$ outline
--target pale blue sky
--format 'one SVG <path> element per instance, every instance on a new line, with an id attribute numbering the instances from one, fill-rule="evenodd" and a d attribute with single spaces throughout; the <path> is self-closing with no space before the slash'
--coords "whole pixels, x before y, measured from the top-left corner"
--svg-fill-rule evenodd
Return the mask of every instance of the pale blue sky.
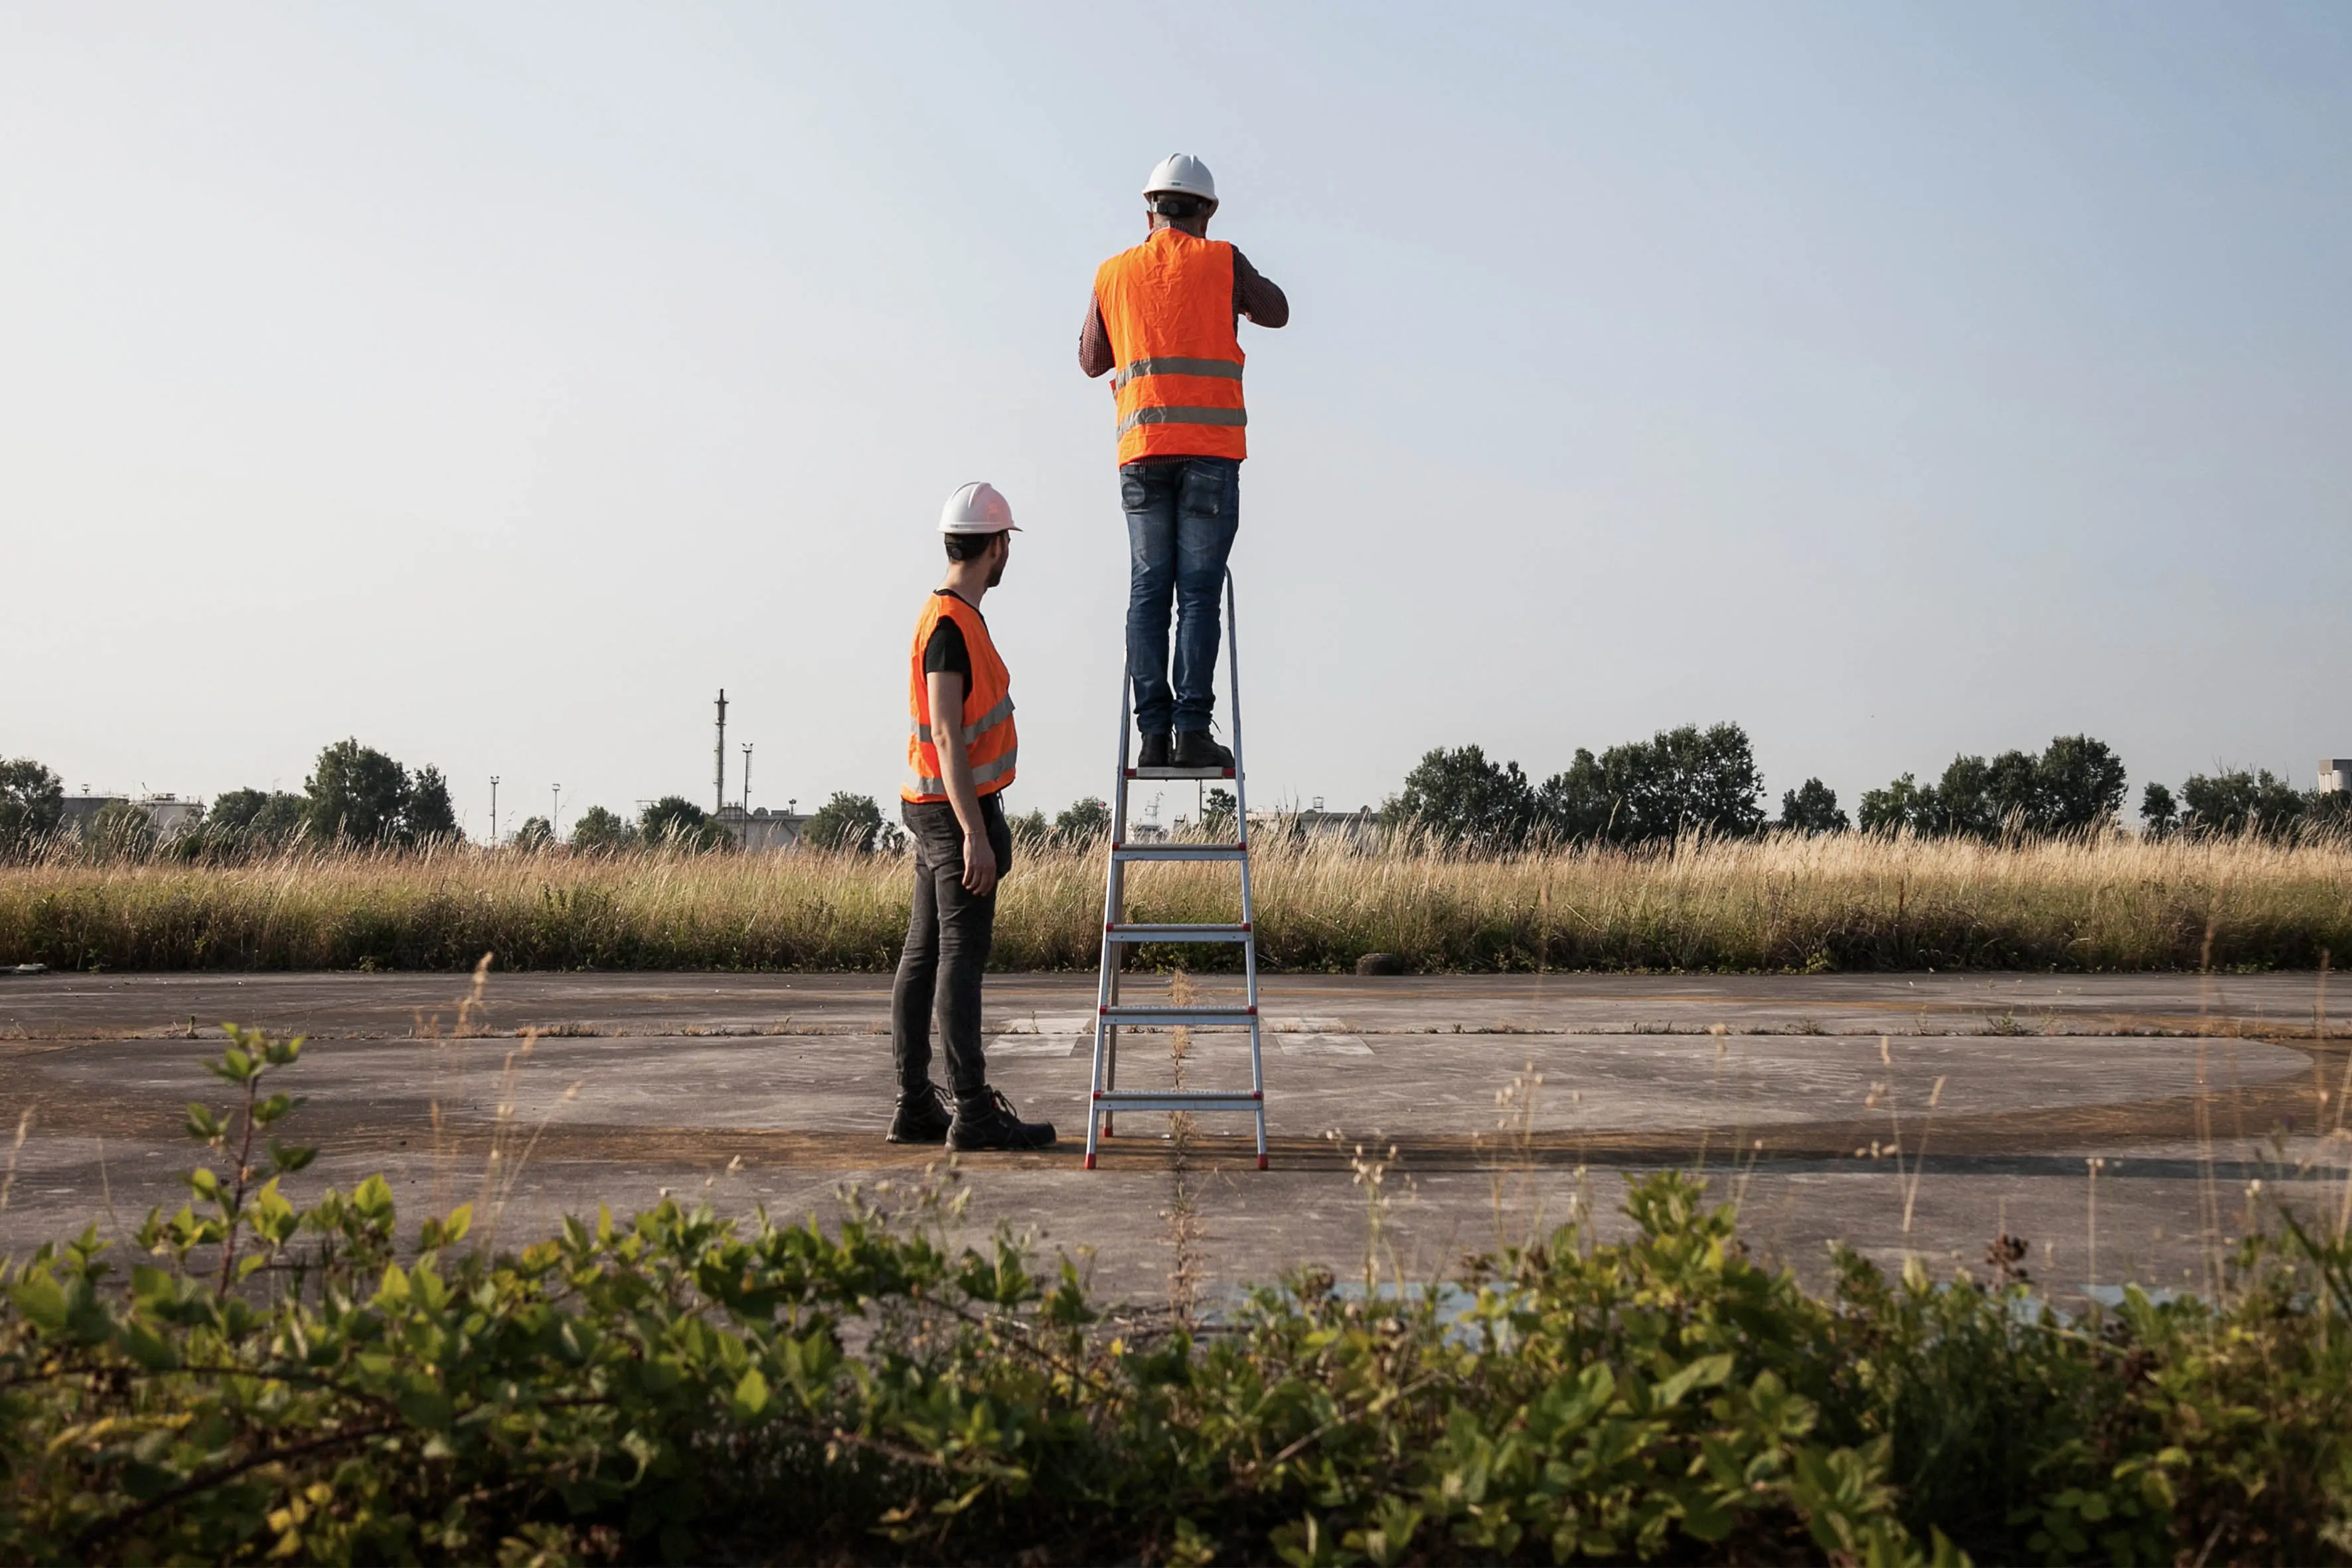
<path id="1" fill-rule="evenodd" d="M 1238 549 L 1255 797 L 1376 803 L 1426 747 L 1475 741 L 1543 776 L 1571 755 L 1685 721 L 1745 723 L 1777 795 L 1818 773 L 1846 800 L 1902 771 L 2084 729 L 2118 747 L 2138 784 L 2230 762 L 2292 772 L 2351 750 L 2352 523 L 2352 10 L 2339 5 L 1186 7 L 1181 18 L 1095 7 L 20 6 L 0 11 L 0 550 L 8 613 L 0 753 L 42 757 L 79 789 L 297 787 L 320 744 L 345 733 L 446 772 L 478 833 L 496 772 L 508 820 L 563 783 L 564 811 L 710 788 L 710 695 L 727 686 L 759 805 L 897 787 L 908 627 L 939 568 L 934 517 L 958 482 L 993 479 L 1029 528 L 990 612 L 1021 702 L 1021 808 L 1104 790 L 1111 752 L 1125 573 L 1107 391 L 1075 370 L 1074 342 L 1093 266 L 1140 231 L 1139 184 L 1169 150 L 1203 156 L 1226 196 L 1215 226 L 1291 294 L 1293 326 L 1245 334 L 1253 419 Z"/>

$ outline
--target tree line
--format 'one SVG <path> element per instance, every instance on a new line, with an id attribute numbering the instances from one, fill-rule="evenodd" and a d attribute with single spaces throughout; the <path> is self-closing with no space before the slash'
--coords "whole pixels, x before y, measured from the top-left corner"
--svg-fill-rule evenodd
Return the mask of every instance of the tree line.
<path id="1" fill-rule="evenodd" d="M 728 852 L 740 847 L 735 837 L 712 815 L 681 796 L 668 795 L 645 807 L 634 823 L 602 806 L 588 807 L 575 822 L 568 843 L 574 851 L 608 854 L 645 848 L 666 848 L 694 852 Z M 838 790 L 802 825 L 801 841 L 816 847 L 856 853 L 890 853 L 902 847 L 904 834 L 886 821 L 878 803 L 870 795 Z M 554 838 L 546 820 L 533 817 L 519 836 L 518 843 L 531 848 L 551 847 Z"/>
<path id="2" fill-rule="evenodd" d="M 160 842 L 146 811 L 128 800 L 111 803 L 69 831 L 63 783 L 56 773 L 32 758 L 0 761 L 0 856 L 20 857 L 69 840 L 82 852 L 110 858 L 165 854 L 186 859 L 227 859 L 308 846 L 415 850 L 461 838 L 446 778 L 435 766 L 409 767 L 351 737 L 323 747 L 300 792 L 238 787 L 217 795 L 197 826 L 166 842 Z M 710 812 L 674 794 L 646 805 L 633 819 L 597 805 L 582 811 L 569 836 L 570 847 L 588 854 L 646 848 L 710 854 L 738 849 L 738 840 Z M 865 853 L 895 851 L 904 841 L 872 796 L 839 791 L 803 826 L 803 840 L 822 847 Z M 548 817 L 532 816 L 517 830 L 512 843 L 525 851 L 555 847 L 559 840 Z"/>
<path id="3" fill-rule="evenodd" d="M 2054 737 L 2040 754 L 2011 749 L 1990 758 L 1958 754 L 1932 784 L 1909 773 L 1861 796 L 1855 824 L 1841 807 L 1836 794 L 1817 776 L 1783 794 L 1778 816 L 1772 816 L 1748 736 L 1736 722 L 1705 728 L 1689 724 L 1595 753 L 1579 747 L 1569 767 L 1537 784 L 1513 761 L 1495 762 L 1476 744 L 1426 752 L 1381 811 L 1385 825 L 1418 829 L 1443 842 L 1483 848 L 1514 848 L 1536 842 L 1634 846 L 1670 842 L 1686 832 L 1743 838 L 1769 831 L 1812 835 L 1852 830 L 1978 838 L 2049 837 L 2116 825 L 2126 797 L 2126 768 L 2111 746 L 2084 734 Z M 2148 837 L 2249 834 L 2285 839 L 2311 828 L 2352 826 L 2352 802 L 2344 794 L 2300 791 L 2265 770 L 2225 770 L 2189 776 L 2178 792 L 2157 781 L 2146 784 L 2138 816 Z"/>
<path id="4" fill-rule="evenodd" d="M 79 828 L 79 841 L 86 849 L 108 855 L 143 855 L 160 849 L 190 858 L 283 847 L 297 842 L 409 848 L 456 839 L 458 829 L 446 782 L 440 771 L 429 765 L 412 770 L 353 737 L 323 747 L 300 793 L 239 787 L 218 795 L 196 828 L 160 846 L 147 813 L 127 800 L 110 803 Z M 32 758 L 0 762 L 0 853 L 24 854 L 57 840 L 66 827 L 65 796 L 58 775 Z"/>
<path id="5" fill-rule="evenodd" d="M 1769 831 L 1812 835 L 1853 830 L 1988 839 L 2087 832 L 2116 822 L 2126 796 L 2126 768 L 2111 746 L 2084 734 L 2054 737 L 2039 754 L 2013 749 L 1991 757 L 1957 755 L 1931 783 L 1908 772 L 1862 796 L 1853 820 L 1818 776 L 1783 794 L 1777 817 L 1767 811 L 1764 780 L 1743 727 L 1685 725 L 1595 753 L 1579 747 L 1567 768 L 1536 783 L 1514 761 L 1494 762 L 1478 744 L 1427 751 L 1382 808 L 1381 821 L 1462 847 L 1510 849 L 1536 842 L 1634 846 L 1670 842 L 1685 832 L 1741 838 Z M 165 852 L 194 859 L 275 851 L 300 844 L 414 850 L 460 837 L 446 779 L 431 765 L 413 769 L 351 737 L 323 747 L 300 793 L 240 787 L 217 796 L 198 828 L 162 846 L 140 807 L 117 801 L 80 827 L 83 847 L 108 856 Z M 2310 829 L 2352 826 L 2352 796 L 2298 789 L 2264 769 L 2192 774 L 2176 790 L 2158 781 L 2144 784 L 2137 816 L 2146 837 L 2252 835 L 2285 840 Z M 722 853 L 739 847 L 735 836 L 695 803 L 674 794 L 645 806 L 633 820 L 598 805 L 583 810 L 568 838 L 574 851 L 608 854 L 641 848 Z M 57 773 L 29 758 L 0 762 L 0 854 L 22 854 L 58 838 L 65 823 L 64 791 Z M 803 841 L 817 847 L 858 853 L 896 853 L 905 841 L 872 796 L 839 790 L 803 825 Z M 1082 846 L 1108 831 L 1111 812 L 1104 800 L 1087 796 L 1049 818 L 1041 808 L 1010 818 L 1016 837 L 1037 847 Z M 522 849 L 553 848 L 557 837 L 547 817 L 530 816 L 514 839 Z M 1221 791 L 1204 827 L 1231 826 L 1232 797 Z"/>
<path id="6" fill-rule="evenodd" d="M 635 824 L 599 805 L 586 809 L 573 826 L 568 843 L 575 851 L 613 853 L 650 847 L 671 847 L 695 851 L 732 849 L 736 842 L 708 813 L 679 796 L 668 796 L 646 808 Z M 896 853 L 906 846 L 906 833 L 887 820 L 880 804 L 871 795 L 838 790 L 801 827 L 801 841 L 814 847 L 860 854 Z M 1050 817 L 1042 808 L 1009 816 L 1008 825 L 1017 841 L 1034 846 L 1078 846 L 1108 833 L 1112 816 L 1107 802 L 1087 796 Z M 534 848 L 554 842 L 546 819 L 535 817 L 526 824 L 517 841 Z"/>

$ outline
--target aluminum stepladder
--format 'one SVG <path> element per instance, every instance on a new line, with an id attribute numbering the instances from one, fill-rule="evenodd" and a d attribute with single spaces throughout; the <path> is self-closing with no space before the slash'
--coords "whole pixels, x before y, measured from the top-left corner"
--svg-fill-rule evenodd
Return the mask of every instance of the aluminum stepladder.
<path id="1" fill-rule="evenodd" d="M 1237 612 L 1231 570 L 1223 582 L 1233 770 L 1131 767 L 1132 661 L 1122 673 L 1118 748 L 1110 832 L 1085 1168 L 1096 1169 L 1099 1139 L 1113 1136 L 1117 1110 L 1226 1110 L 1249 1112 L 1255 1119 L 1257 1167 L 1267 1168 L 1265 1112 L 1242 717 L 1239 692 Z M 1246 1027 L 1250 1059 L 1250 1089 L 1119 1090 L 1116 1086 L 1118 1030 L 1123 1026 L 1188 1026 L 1236 1024 Z M 1227 942 L 1242 946 L 1246 992 L 1243 1007 L 1126 1005 L 1119 1001 L 1120 959 L 1125 947 L 1148 942 Z M 1132 863 L 1172 861 L 1233 861 L 1239 868 L 1240 922 L 1225 923 L 1141 923 L 1126 921 L 1125 870 Z M 1129 790 L 1138 780 L 1232 780 L 1234 795 L 1234 837 L 1231 843 L 1129 842 Z"/>

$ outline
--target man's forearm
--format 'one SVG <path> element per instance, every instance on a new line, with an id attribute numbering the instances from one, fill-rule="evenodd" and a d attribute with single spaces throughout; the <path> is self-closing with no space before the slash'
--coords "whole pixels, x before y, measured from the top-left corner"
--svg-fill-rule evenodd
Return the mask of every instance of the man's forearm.
<path id="1" fill-rule="evenodd" d="M 927 675 L 934 750 L 940 760 L 944 786 L 958 819 L 967 835 L 985 835 L 985 826 L 959 719 L 963 708 L 963 682 L 960 674 L 933 670 Z"/>
<path id="2" fill-rule="evenodd" d="M 1234 313 L 1263 328 L 1278 329 L 1287 324 L 1290 310 L 1284 290 L 1256 270 L 1244 256 L 1235 250 Z"/>
<path id="3" fill-rule="evenodd" d="M 1111 370 L 1115 363 L 1115 355 L 1097 300 L 1090 294 L 1081 333 L 1078 351 L 1079 364 L 1084 374 L 1090 378 L 1099 377 Z"/>
<path id="4" fill-rule="evenodd" d="M 946 789 L 961 826 L 968 837 L 985 837 L 986 827 L 969 759 L 960 731 L 950 727 L 941 733 L 936 747 L 940 760 Z"/>

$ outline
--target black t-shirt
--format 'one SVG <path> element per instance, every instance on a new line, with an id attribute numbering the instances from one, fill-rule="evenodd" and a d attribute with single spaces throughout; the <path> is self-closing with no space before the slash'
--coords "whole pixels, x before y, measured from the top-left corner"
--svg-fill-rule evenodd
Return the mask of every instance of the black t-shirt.
<path id="1" fill-rule="evenodd" d="M 962 678 L 964 693 L 968 698 L 972 687 L 972 668 L 967 642 L 961 626 L 951 618 L 943 615 L 936 622 L 926 645 L 923 664 L 925 673 L 951 672 Z M 961 600 L 951 590 L 940 589 L 935 593 Z"/>

